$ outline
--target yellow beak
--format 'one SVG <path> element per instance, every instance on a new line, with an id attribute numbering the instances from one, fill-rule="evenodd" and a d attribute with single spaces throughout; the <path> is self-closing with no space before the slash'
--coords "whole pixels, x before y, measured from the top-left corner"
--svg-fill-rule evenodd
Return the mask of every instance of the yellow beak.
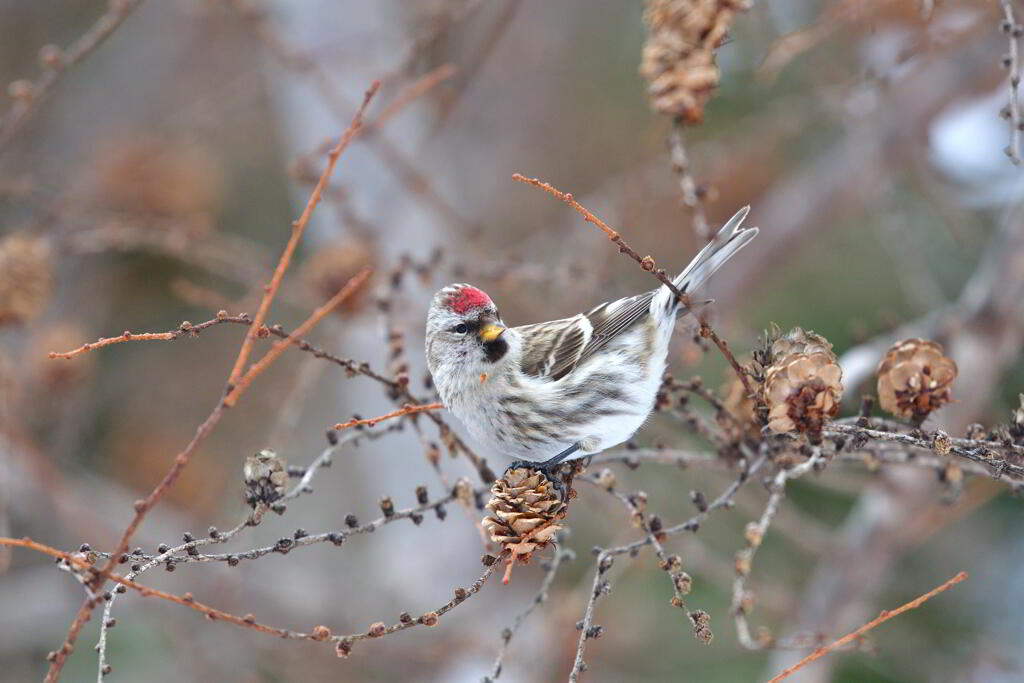
<path id="1" fill-rule="evenodd" d="M 488 323 L 484 325 L 479 329 L 478 336 L 483 342 L 488 343 L 492 342 L 498 338 L 506 329 L 505 327 L 499 324 Z"/>

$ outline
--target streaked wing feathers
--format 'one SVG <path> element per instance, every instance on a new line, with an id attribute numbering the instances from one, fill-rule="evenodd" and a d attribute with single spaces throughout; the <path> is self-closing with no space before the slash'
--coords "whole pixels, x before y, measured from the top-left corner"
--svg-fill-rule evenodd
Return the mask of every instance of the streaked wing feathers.
<path id="1" fill-rule="evenodd" d="M 654 291 L 599 305 L 587 313 L 564 319 L 515 328 L 522 335 L 524 348 L 522 370 L 527 374 L 556 381 L 568 374 L 583 360 L 598 351 L 610 340 L 648 313 Z"/>

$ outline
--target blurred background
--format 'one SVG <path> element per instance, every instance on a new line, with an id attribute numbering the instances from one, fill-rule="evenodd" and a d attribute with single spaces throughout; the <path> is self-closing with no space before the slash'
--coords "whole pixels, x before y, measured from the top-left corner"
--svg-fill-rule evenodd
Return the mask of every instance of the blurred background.
<path id="1" fill-rule="evenodd" d="M 124 331 L 165 331 L 212 318 L 218 309 L 250 313 L 325 160 L 323 145 L 343 131 L 372 80 L 382 81 L 364 133 L 343 155 L 268 321 L 291 328 L 367 262 L 378 269 L 366 293 L 322 323 L 310 338 L 330 351 L 390 373 L 387 332 L 402 333 L 413 391 L 423 394 L 422 329 L 430 295 L 449 281 L 470 281 L 489 292 L 512 325 L 560 317 L 651 286 L 650 279 L 564 204 L 510 178 L 514 172 L 545 179 L 579 199 L 670 272 L 700 248 L 670 157 L 671 120 L 651 110 L 639 65 L 646 32 L 641 0 L 377 0 L 162 0 L 0 0 L 0 113 L 0 335 L 0 535 L 30 537 L 61 548 L 112 549 L 131 515 L 131 502 L 149 492 L 218 400 L 245 328 L 221 324 L 190 340 L 121 344 L 63 361 L 46 355 Z M 1003 4 L 992 0 L 768 0 L 738 15 L 717 55 L 722 78 L 700 124 L 683 130 L 690 173 L 712 226 L 747 203 L 763 234 L 713 281 L 711 321 L 738 352 L 749 352 L 770 322 L 813 329 L 833 342 L 847 376 L 843 415 L 855 414 L 881 352 L 897 337 L 938 338 L 961 367 L 953 403 L 928 423 L 962 436 L 970 423 L 1006 422 L 1024 386 L 1024 227 L 1022 174 L 1007 156 L 1011 124 L 1000 115 L 1010 100 Z M 965 569 L 970 581 L 876 631 L 866 651 L 831 655 L 792 681 L 1022 681 L 1021 503 L 1004 483 L 972 478 L 957 492 L 928 472 L 835 467 L 793 484 L 748 581 L 760 599 L 750 621 L 781 634 L 810 631 L 834 638 Z M 434 627 L 360 644 L 346 661 L 321 644 L 283 640 L 204 619 L 190 610 L 129 594 L 117 605 L 108 653 L 115 681 L 476 681 L 490 673 L 504 627 L 530 603 L 544 574 L 538 563 L 516 569 L 509 587 L 494 581 Z M 141 581 L 282 627 L 352 632 L 438 607 L 480 575 L 479 511 L 453 506 L 444 522 L 398 523 L 335 548 L 326 543 L 230 568 L 218 562 L 151 571 Z M 764 681 L 795 660 L 792 653 L 741 649 L 729 613 L 733 555 L 768 496 L 763 487 L 748 487 L 734 509 L 713 516 L 699 533 L 669 540 L 695 581 L 688 605 L 710 612 L 716 637 L 709 647 L 696 642 L 650 552 L 619 559 L 613 593 L 597 605 L 604 636 L 588 644 L 586 681 Z M 296 351 L 286 354 L 228 415 L 134 539 L 147 551 L 213 525 L 227 529 L 245 515 L 241 468 L 245 455 L 270 447 L 298 466 L 313 461 L 333 423 L 394 408 L 381 385 Z M 420 483 L 437 496 L 462 475 L 480 481 L 465 459 L 442 459 L 440 476 L 423 455 L 437 431 L 421 420 L 422 438 L 411 428 L 344 450 L 303 499 L 231 543 L 238 549 L 265 545 L 301 526 L 313 533 L 340 528 L 347 512 L 371 520 L 383 495 L 408 508 Z M 501 681 L 565 680 L 592 577 L 590 549 L 638 538 L 622 505 L 593 487 L 581 487 L 568 521 L 577 558 L 558 573 L 548 601 L 518 632 L 504 661 Z M 81 586 L 42 555 L 0 550 L 0 668 L 6 681 L 39 680 L 83 597 Z M 717 495 L 734 474 L 648 464 L 615 470 L 625 490 L 644 489 L 656 511 L 673 524 L 692 515 L 691 489 Z M 31 90 L 54 53 L 86 34 L 105 13 L 124 23 L 45 92 Z M 701 352 L 690 325 L 681 325 L 671 360 L 676 377 L 700 376 L 715 389 L 727 379 L 719 354 Z M 708 445 L 668 416 L 654 416 L 635 443 L 697 449 Z M 65 670 L 68 682 L 95 679 L 98 618 L 92 618 Z M 499 473 L 507 459 L 481 445 L 477 449 Z M 395 289 L 387 274 L 397 267 L 407 274 Z"/>

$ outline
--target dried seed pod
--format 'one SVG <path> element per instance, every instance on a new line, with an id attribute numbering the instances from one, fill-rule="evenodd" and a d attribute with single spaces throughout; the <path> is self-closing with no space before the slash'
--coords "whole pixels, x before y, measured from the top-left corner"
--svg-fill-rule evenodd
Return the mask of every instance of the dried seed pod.
<path id="1" fill-rule="evenodd" d="M 0 325 L 23 323 L 29 321 L 38 315 L 48 300 L 51 287 L 52 269 L 49 241 L 43 237 L 36 237 L 19 231 L 6 236 L 0 242 Z"/>
<path id="2" fill-rule="evenodd" d="M 527 467 L 518 467 L 507 471 L 491 488 L 492 498 L 486 505 L 491 514 L 484 518 L 482 524 L 493 542 L 500 544 L 503 551 L 511 551 L 511 559 L 519 559 L 524 562 L 528 561 L 533 551 L 545 547 L 562 527 L 557 522 L 565 516 L 566 505 L 564 493 L 544 472 Z"/>
<path id="3" fill-rule="evenodd" d="M 264 449 L 254 455 L 246 457 L 244 464 L 243 472 L 246 489 L 245 493 L 246 503 L 255 508 L 259 503 L 269 504 L 283 497 L 288 479 L 286 462 L 272 450 Z"/>
<path id="4" fill-rule="evenodd" d="M 895 343 L 886 353 L 876 371 L 880 408 L 896 416 L 911 419 L 919 426 L 929 414 L 952 400 L 951 393 L 952 384 L 958 372 L 955 362 L 943 354 L 943 347 L 936 342 L 914 338 Z"/>
<path id="5" fill-rule="evenodd" d="M 771 346 L 771 365 L 765 370 L 764 400 L 769 410 L 768 427 L 777 433 L 796 432 L 804 433 L 813 439 L 819 438 L 824 422 L 838 412 L 842 389 L 842 371 L 828 341 L 815 333 L 795 328 L 784 336 L 774 341 Z"/>
<path id="6" fill-rule="evenodd" d="M 693 624 L 695 637 L 701 642 L 706 645 L 710 644 L 713 638 L 713 633 L 710 626 L 711 617 L 708 613 L 702 610 L 696 610 L 689 613 L 690 619 Z"/>
<path id="7" fill-rule="evenodd" d="M 699 123 L 703 117 L 703 108 L 719 81 L 714 52 L 723 42 L 738 10 L 746 9 L 744 0 L 648 0 L 644 17 L 649 32 L 643 49 L 640 73 L 647 80 L 651 107 L 656 111 L 674 117 L 679 117 L 687 123 Z"/>

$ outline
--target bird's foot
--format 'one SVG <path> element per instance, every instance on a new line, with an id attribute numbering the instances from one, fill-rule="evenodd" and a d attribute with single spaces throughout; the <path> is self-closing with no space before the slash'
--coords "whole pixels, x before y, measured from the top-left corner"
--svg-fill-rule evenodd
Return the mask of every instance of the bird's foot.
<path id="1" fill-rule="evenodd" d="M 508 465 L 505 471 L 506 475 L 510 471 L 516 469 L 524 468 L 526 469 L 537 470 L 541 469 L 536 462 L 521 460 L 516 460 Z"/>
<path id="2" fill-rule="evenodd" d="M 567 486 L 576 470 L 572 463 L 566 472 L 564 468 L 564 460 L 580 448 L 580 444 L 575 444 L 548 460 L 540 462 L 536 462 L 517 460 L 510 464 L 506 469 L 505 473 L 518 468 L 524 468 L 543 473 L 547 477 L 564 498 L 567 494 Z"/>
<path id="3" fill-rule="evenodd" d="M 506 469 L 503 477 L 513 470 L 520 469 L 526 469 L 535 472 L 541 472 L 545 477 L 558 491 L 560 496 L 564 499 L 566 495 L 566 488 L 561 471 L 561 463 L 549 464 L 551 460 L 542 462 L 517 460 L 511 463 Z"/>

